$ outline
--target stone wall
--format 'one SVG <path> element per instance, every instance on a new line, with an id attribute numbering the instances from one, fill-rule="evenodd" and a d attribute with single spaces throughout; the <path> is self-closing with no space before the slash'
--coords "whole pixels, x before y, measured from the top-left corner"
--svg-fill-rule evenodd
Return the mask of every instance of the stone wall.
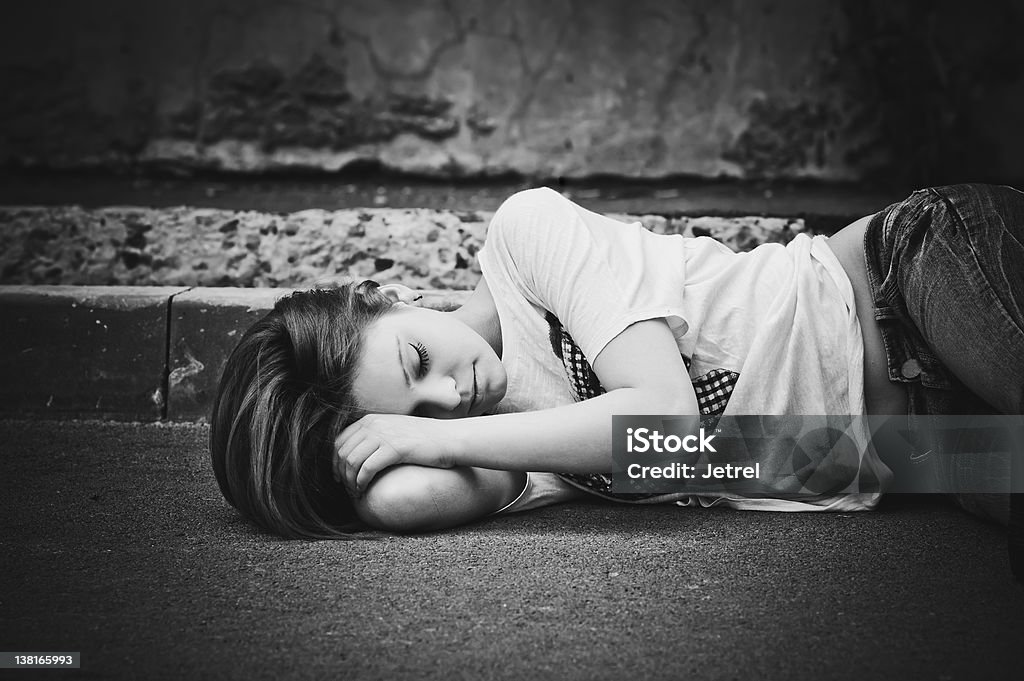
<path id="1" fill-rule="evenodd" d="M 918 183 L 970 179 L 1022 179 L 1019 122 L 1024 115 L 1024 10 L 1015 2 L 792 0 L 374 0 L 51 0 L 6 7 L 0 32 L 0 166 L 209 169 L 243 172 L 294 170 L 333 171 L 366 161 L 393 170 L 450 178 L 515 173 L 538 177 L 611 175 L 638 178 L 672 176 L 843 180 L 896 179 Z"/>

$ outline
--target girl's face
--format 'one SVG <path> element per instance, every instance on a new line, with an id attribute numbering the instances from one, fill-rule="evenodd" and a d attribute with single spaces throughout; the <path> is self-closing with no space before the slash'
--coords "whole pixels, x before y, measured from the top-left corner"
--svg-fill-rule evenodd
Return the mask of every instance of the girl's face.
<path id="1" fill-rule="evenodd" d="M 483 337 L 451 314 L 428 309 L 398 306 L 368 327 L 364 333 L 363 354 L 358 363 L 353 387 L 355 400 L 361 408 L 371 413 L 389 413 L 448 419 L 481 415 L 495 406 L 506 395 L 507 375 L 496 353 Z"/>

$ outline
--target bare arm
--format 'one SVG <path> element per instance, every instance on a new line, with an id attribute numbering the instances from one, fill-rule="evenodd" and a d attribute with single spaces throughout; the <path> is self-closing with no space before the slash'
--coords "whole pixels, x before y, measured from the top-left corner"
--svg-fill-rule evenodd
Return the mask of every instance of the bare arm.
<path id="1" fill-rule="evenodd" d="M 434 530 L 455 526 L 480 519 L 510 503 L 522 490 L 526 481 L 526 473 L 462 467 L 449 469 L 434 468 L 412 465 L 391 467 L 378 475 L 365 493 L 355 501 L 357 514 L 366 523 L 374 528 L 402 533 Z"/>
<path id="2" fill-rule="evenodd" d="M 467 466 L 520 471 L 537 470 L 559 472 L 610 472 L 612 467 L 612 414 L 669 414 L 692 415 L 698 413 L 697 399 L 674 338 L 664 319 L 635 322 L 606 345 L 594 362 L 594 370 L 608 393 L 586 401 L 541 411 L 470 418 L 445 421 L 394 415 L 371 415 L 350 426 L 338 438 L 340 473 L 351 490 L 358 494 L 380 471 L 402 462 L 438 467 Z"/>

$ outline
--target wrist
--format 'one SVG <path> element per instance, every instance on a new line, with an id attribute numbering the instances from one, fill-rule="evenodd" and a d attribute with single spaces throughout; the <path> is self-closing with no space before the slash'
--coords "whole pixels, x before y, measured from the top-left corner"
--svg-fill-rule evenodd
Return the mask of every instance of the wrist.
<path id="1" fill-rule="evenodd" d="M 476 421 L 479 417 L 465 417 L 467 418 L 454 419 L 446 422 L 447 428 L 446 446 L 448 451 L 448 457 L 452 466 L 468 466 L 475 465 L 469 459 L 469 453 L 473 450 L 471 443 L 473 430 L 471 421 Z"/>

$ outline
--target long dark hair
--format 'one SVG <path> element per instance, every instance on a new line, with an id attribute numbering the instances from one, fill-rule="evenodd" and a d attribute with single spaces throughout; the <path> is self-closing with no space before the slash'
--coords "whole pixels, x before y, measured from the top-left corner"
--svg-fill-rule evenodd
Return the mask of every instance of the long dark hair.
<path id="1" fill-rule="evenodd" d="M 247 518 L 269 531 L 288 538 L 324 539 L 349 537 L 362 528 L 343 486 L 332 478 L 333 438 L 346 426 L 365 414 L 353 402 L 352 385 L 366 327 L 390 310 L 393 302 L 371 280 L 356 284 L 294 293 L 279 300 L 272 311 L 246 331 L 225 365 L 211 415 L 210 448 L 215 476 L 226 499 Z"/>

